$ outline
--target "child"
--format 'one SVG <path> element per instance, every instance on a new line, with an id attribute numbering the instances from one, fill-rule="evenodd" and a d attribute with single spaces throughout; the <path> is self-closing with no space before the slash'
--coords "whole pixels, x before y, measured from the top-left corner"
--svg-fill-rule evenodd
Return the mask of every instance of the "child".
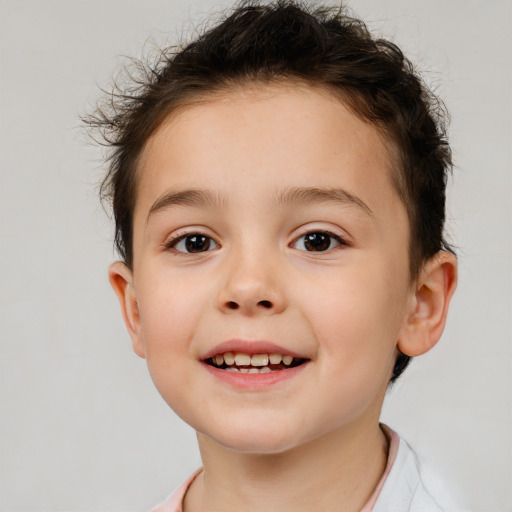
<path id="1" fill-rule="evenodd" d="M 101 191 L 112 199 L 116 223 L 116 242 L 122 261 L 111 264 L 109 275 L 136 353 L 146 359 L 153 382 L 169 406 L 196 430 L 203 466 L 154 511 L 320 511 L 369 512 L 439 511 L 443 508 L 424 481 L 421 468 L 409 446 L 378 420 L 387 387 L 403 372 L 411 358 L 431 350 L 441 335 L 456 282 L 456 259 L 443 239 L 446 176 L 452 162 L 442 123 L 442 109 L 415 74 L 399 49 L 390 42 L 372 39 L 362 22 L 349 18 L 339 10 L 279 1 L 266 5 L 244 2 L 227 18 L 186 47 L 168 53 L 136 93 L 115 98 L 112 113 L 101 113 L 93 122 L 103 128 L 112 149 L 110 167 Z"/>

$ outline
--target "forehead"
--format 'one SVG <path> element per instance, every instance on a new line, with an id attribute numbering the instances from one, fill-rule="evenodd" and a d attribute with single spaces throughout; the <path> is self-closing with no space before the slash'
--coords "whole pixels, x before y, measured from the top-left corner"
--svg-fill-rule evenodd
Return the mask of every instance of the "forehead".
<path id="1" fill-rule="evenodd" d="M 406 268 L 410 238 L 408 215 L 393 183 L 393 160 L 389 144 L 376 127 L 355 115 L 342 102 L 327 91 L 304 87 L 273 87 L 247 88 L 210 97 L 171 114 L 149 139 L 139 162 L 136 199 L 133 221 L 133 251 L 135 256 L 147 249 L 148 225 L 156 216 L 150 213 L 165 198 L 184 191 L 207 191 L 206 197 L 215 197 L 216 201 L 194 203 L 200 215 L 194 223 L 221 222 L 239 231 L 278 229 L 278 223 L 287 217 L 295 222 L 308 222 L 310 217 L 322 216 L 318 209 L 319 201 L 301 202 L 280 201 L 275 198 L 291 197 L 290 190 L 313 189 L 323 191 L 338 191 L 364 205 L 370 212 L 372 236 Z M 344 209 L 352 215 L 357 209 Z M 164 226 L 170 217 L 164 214 Z"/>
<path id="2" fill-rule="evenodd" d="M 357 176 L 359 184 L 366 182 L 369 186 L 378 179 L 387 185 L 391 184 L 393 161 L 390 145 L 375 126 L 354 115 L 341 100 L 324 88 L 289 84 L 258 85 L 253 84 L 212 94 L 169 115 L 147 142 L 139 162 L 137 207 L 142 209 L 144 197 L 156 194 L 172 182 L 175 187 L 198 186 L 213 178 L 216 183 L 242 181 L 248 186 L 254 176 L 267 175 L 275 186 L 279 186 L 279 181 L 293 181 L 297 186 L 308 185 L 313 170 L 318 184 L 329 186 L 334 176 L 331 170 L 337 167 L 352 170 L 343 177 L 345 181 Z"/>

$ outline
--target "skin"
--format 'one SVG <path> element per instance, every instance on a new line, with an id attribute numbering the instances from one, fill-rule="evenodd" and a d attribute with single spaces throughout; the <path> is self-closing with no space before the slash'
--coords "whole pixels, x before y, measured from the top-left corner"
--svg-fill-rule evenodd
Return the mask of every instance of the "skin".
<path id="1" fill-rule="evenodd" d="M 360 510 L 371 495 L 385 468 L 388 442 L 379 427 L 379 415 L 398 349 L 414 357 L 434 347 L 444 327 L 448 305 L 456 283 L 456 260 L 444 251 L 428 261 L 417 279 L 409 275 L 409 226 L 407 214 L 391 182 L 392 165 L 386 142 L 374 126 L 359 119 L 326 91 L 284 84 L 243 89 L 213 96 L 168 118 L 149 140 L 141 158 L 134 221 L 134 269 L 116 261 L 110 268 L 110 281 L 118 296 L 135 352 L 146 359 L 152 379 L 165 401 L 197 431 L 204 469 L 185 497 L 185 512 L 216 510 Z M 212 375 L 200 358 L 219 343 L 233 339 L 270 341 L 308 360 L 294 377 L 256 389 L 239 389 Z M 218 201 L 161 202 L 163 197 L 192 189 L 210 192 Z M 183 236 L 199 233 L 211 238 L 210 250 L 187 254 Z M 308 251 L 304 242 L 306 233 L 333 233 L 328 250 Z M 336 200 L 315 196 L 290 195 L 290 189 L 309 188 L 338 191 Z"/>

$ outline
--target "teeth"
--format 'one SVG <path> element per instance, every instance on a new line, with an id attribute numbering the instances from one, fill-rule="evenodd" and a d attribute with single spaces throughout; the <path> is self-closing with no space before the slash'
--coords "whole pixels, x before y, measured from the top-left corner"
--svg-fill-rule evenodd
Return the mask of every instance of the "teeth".
<path id="1" fill-rule="evenodd" d="M 246 366 L 250 365 L 251 361 L 251 356 L 250 356 L 246 354 L 241 354 L 237 353 L 235 356 L 235 362 L 237 366 Z"/>
<path id="2" fill-rule="evenodd" d="M 235 357 L 233 353 L 232 352 L 228 352 L 223 355 L 223 356 L 225 363 L 230 366 L 234 364 L 235 362 Z"/>
<path id="3" fill-rule="evenodd" d="M 282 359 L 282 356 L 279 354 L 270 354 L 269 358 L 271 364 L 280 364 Z"/>
<path id="4" fill-rule="evenodd" d="M 289 355 L 284 355 L 282 359 L 283 363 L 288 366 L 289 365 L 292 363 L 293 359 L 293 357 Z"/>
<path id="5" fill-rule="evenodd" d="M 267 354 L 256 354 L 251 357 L 251 365 L 259 367 L 268 365 L 269 357 Z"/>
<path id="6" fill-rule="evenodd" d="M 274 371 L 268 367 L 258 368 L 239 368 L 231 367 L 229 368 L 225 368 L 224 372 L 225 371 L 235 373 L 246 373 L 250 374 L 263 373 L 270 373 Z"/>
<path id="7" fill-rule="evenodd" d="M 265 373 L 281 369 L 279 368 L 270 368 L 269 365 L 281 365 L 290 366 L 294 359 L 292 355 L 283 355 L 275 353 L 267 354 L 256 354 L 252 355 L 241 353 L 227 352 L 223 354 L 217 354 L 211 358 L 211 362 L 215 365 L 219 367 L 223 366 L 226 371 L 240 371 L 244 373 Z M 240 368 L 234 368 L 235 365 Z"/>

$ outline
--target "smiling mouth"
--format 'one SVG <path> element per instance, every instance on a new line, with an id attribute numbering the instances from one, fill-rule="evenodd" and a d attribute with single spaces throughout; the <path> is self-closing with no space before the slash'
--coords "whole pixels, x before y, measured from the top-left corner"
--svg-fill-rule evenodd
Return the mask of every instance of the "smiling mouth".
<path id="1" fill-rule="evenodd" d="M 305 363 L 308 359 L 300 358 L 296 358 L 290 355 L 283 355 L 275 353 L 267 354 L 264 353 L 251 355 L 242 353 L 227 352 L 222 354 L 217 354 L 205 360 L 206 363 L 215 368 L 229 372 L 246 373 L 252 374 L 263 373 L 269 373 L 293 368 Z"/>

